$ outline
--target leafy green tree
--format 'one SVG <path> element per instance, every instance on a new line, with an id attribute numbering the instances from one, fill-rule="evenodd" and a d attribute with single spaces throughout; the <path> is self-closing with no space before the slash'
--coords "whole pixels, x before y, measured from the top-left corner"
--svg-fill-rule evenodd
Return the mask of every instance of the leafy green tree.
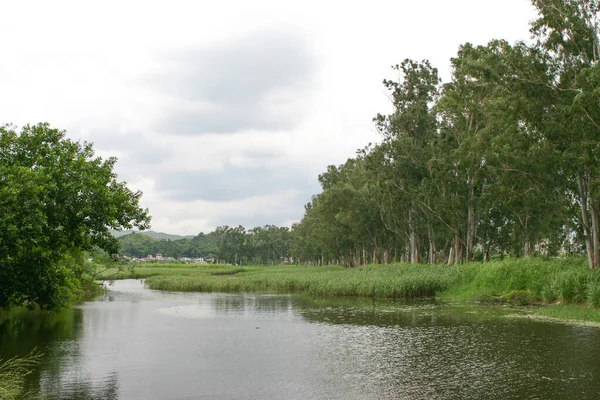
<path id="1" fill-rule="evenodd" d="M 246 256 L 247 247 L 245 246 L 246 242 L 246 231 L 244 227 L 240 225 L 237 227 L 230 227 L 226 225 L 217 227 L 213 233 L 216 240 L 218 262 L 222 262 L 236 264 L 241 263 Z"/>
<path id="2" fill-rule="evenodd" d="M 424 230 L 429 234 L 430 255 L 434 250 L 435 246 L 428 221 L 418 201 L 418 194 L 423 181 L 428 177 L 427 162 L 431 156 L 432 144 L 437 133 L 437 119 L 433 106 L 438 97 L 440 81 L 437 70 L 426 60 L 420 63 L 408 59 L 392 68 L 400 74 L 397 80 L 384 80 L 383 84 L 389 92 L 394 108 L 392 114 L 386 115 L 379 114 L 373 119 L 384 138 L 384 142 L 373 151 L 381 153 L 375 163 L 371 162 L 372 169 L 378 175 L 381 186 L 379 201 L 385 226 L 393 232 L 405 236 L 408 247 L 407 259 L 414 263 L 421 262 L 421 252 Z"/>
<path id="3" fill-rule="evenodd" d="M 266 225 L 263 227 L 255 227 L 249 230 L 246 236 L 245 251 L 245 255 L 248 262 L 263 264 L 279 264 L 290 255 L 290 243 L 291 239 L 289 227 L 279 227 L 272 225 Z"/>
<path id="4" fill-rule="evenodd" d="M 580 207 L 580 217 L 578 223 L 583 233 L 590 268 L 595 269 L 600 263 L 600 171 L 597 144 L 600 140 L 599 112 L 597 83 L 600 48 L 598 17 L 600 2 L 596 0 L 532 0 L 533 5 L 539 10 L 539 18 L 532 23 L 531 31 L 536 41 L 536 47 L 541 54 L 547 68 L 548 81 L 540 83 L 551 89 L 543 119 L 537 120 L 539 128 L 562 155 L 562 172 L 570 182 L 569 193 Z"/>
<path id="5" fill-rule="evenodd" d="M 137 233 L 133 232 L 131 234 L 122 236 L 118 238 L 121 246 L 120 254 L 131 257 L 144 258 L 148 255 L 157 253 L 161 251 L 159 247 L 159 241 L 148 236 L 142 233 Z"/>
<path id="6" fill-rule="evenodd" d="M 18 133 L 12 125 L 0 126 L 0 245 L 0 307 L 25 304 L 31 307 L 36 305 L 49 308 L 65 305 L 73 288 L 77 287 L 77 273 L 61 262 L 67 255 L 77 251 L 90 250 L 97 246 L 111 254 L 118 253 L 118 241 L 111 235 L 110 230 L 137 227 L 145 229 L 149 225 L 150 218 L 147 210 L 140 208 L 139 203 L 142 193 L 130 191 L 124 182 L 119 182 L 113 170 L 116 159 L 95 157 L 92 144 L 75 142 L 65 137 L 65 132 L 51 127 L 47 124 L 25 125 Z"/>

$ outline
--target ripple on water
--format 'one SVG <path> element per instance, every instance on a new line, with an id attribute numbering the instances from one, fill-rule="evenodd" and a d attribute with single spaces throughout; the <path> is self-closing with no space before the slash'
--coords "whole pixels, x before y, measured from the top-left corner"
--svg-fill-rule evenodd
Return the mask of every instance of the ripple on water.
<path id="1" fill-rule="evenodd" d="M 552 324 L 513 318 L 501 318 L 497 308 L 474 308 L 426 303 L 409 304 L 338 299 L 326 300 L 287 295 L 196 293 L 172 293 L 146 290 L 141 281 L 116 282 L 111 293 L 99 299 L 40 322 L 40 316 L 30 320 L 24 317 L 0 324 L 0 349 L 3 355 L 17 347 L 25 352 L 35 345 L 46 354 L 43 368 L 30 376 L 32 388 L 40 387 L 48 399 L 175 399 L 194 398 L 245 399 L 268 398 L 303 399 L 513 399 L 531 398 L 552 399 L 600 399 L 600 330 L 594 328 Z"/>

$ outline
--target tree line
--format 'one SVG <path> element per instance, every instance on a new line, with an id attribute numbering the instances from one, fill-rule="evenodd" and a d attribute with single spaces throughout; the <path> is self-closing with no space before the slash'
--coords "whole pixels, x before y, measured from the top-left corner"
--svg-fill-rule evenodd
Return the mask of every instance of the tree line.
<path id="1" fill-rule="evenodd" d="M 141 233 L 132 233 L 118 238 L 121 246 L 119 254 L 130 257 L 142 258 L 159 253 L 166 257 L 172 257 L 177 259 L 183 257 L 194 258 L 205 257 L 203 258 L 216 257 L 217 252 L 215 235 L 211 233 L 207 234 L 201 233 L 192 238 L 184 238 L 175 240 L 167 239 L 156 239 Z"/>
<path id="2" fill-rule="evenodd" d="M 120 254 L 132 257 L 145 257 L 149 254 L 161 253 L 163 257 L 173 257 L 177 259 L 184 257 L 195 258 L 199 257 L 213 258 L 216 263 L 239 264 L 280 264 L 291 257 L 291 248 L 292 236 L 289 228 L 270 225 L 255 227 L 247 230 L 242 226 L 232 227 L 224 225 L 207 234 L 201 233 L 192 238 L 185 238 L 177 240 L 160 240 L 154 239 L 141 233 L 135 233 L 119 237 L 121 248 Z"/>
<path id="3" fill-rule="evenodd" d="M 391 113 L 375 115 L 374 123 L 382 139 L 378 144 L 367 146 L 340 166 L 330 166 L 318 177 L 323 191 L 306 204 L 303 219 L 290 229 L 270 226 L 246 231 L 244 227 L 218 227 L 214 234 L 217 258 L 228 263 L 277 263 L 290 256 L 296 263 L 357 265 L 394 262 L 459 264 L 501 257 L 555 256 L 559 254 L 586 254 L 591 269 L 600 265 L 600 81 L 599 0 L 532 0 L 540 15 L 531 24 L 531 40 L 510 44 L 503 40 L 492 40 L 486 45 L 462 44 L 451 61 L 452 73 L 449 82 L 443 82 L 429 61 L 406 60 L 392 67 L 398 78 L 382 81 L 393 106 Z"/>
<path id="4" fill-rule="evenodd" d="M 486 261 L 499 256 L 555 255 L 561 253 L 586 254 L 591 269 L 600 265 L 600 83 L 599 0 L 531 0 L 539 15 L 531 24 L 531 40 L 512 43 L 496 39 L 483 46 L 463 44 L 451 60 L 452 80 L 442 83 L 437 70 L 427 61 L 407 60 L 393 67 L 398 79 L 383 81 L 393 106 L 391 114 L 378 114 L 373 120 L 382 138 L 380 143 L 365 147 L 341 166 L 331 166 L 318 178 L 323 190 L 306 205 L 303 219 L 291 228 L 268 226 L 250 229 L 222 226 L 211 233 L 216 257 L 225 263 L 278 263 L 292 256 L 296 263 L 339 263 L 345 265 L 398 262 L 463 263 L 478 259 Z M 119 242 L 109 231 L 134 228 L 147 229 L 151 220 L 147 209 L 140 208 L 141 191 L 131 191 L 114 173 L 115 158 L 103 159 L 95 155 L 91 144 L 68 140 L 66 133 L 43 123 L 18 129 L 9 124 L 0 127 L 0 307 L 22 305 L 52 308 L 63 305 L 85 284 L 83 253 L 100 248 L 110 254 L 118 252 Z M 209 251 L 208 240 L 204 249 L 199 242 L 175 251 Z"/>
<path id="5" fill-rule="evenodd" d="M 561 253 L 587 253 L 590 269 L 600 264 L 599 198 L 600 179 L 600 76 L 598 26 L 599 3 L 595 0 L 533 0 L 539 15 L 531 24 L 532 41 L 510 44 L 503 40 L 492 40 L 485 46 L 461 45 L 456 56 L 451 59 L 452 76 L 450 81 L 442 83 L 437 70 L 426 60 L 419 62 L 408 59 L 392 68 L 399 77 L 383 82 L 393 106 L 392 113 L 378 115 L 373 119 L 382 140 L 359 151 L 343 165 L 330 167 L 318 177 L 323 190 L 306 205 L 303 219 L 294 229 L 295 255 L 303 262 L 337 262 L 347 265 L 396 261 L 454 264 L 503 256 L 555 255 Z"/>

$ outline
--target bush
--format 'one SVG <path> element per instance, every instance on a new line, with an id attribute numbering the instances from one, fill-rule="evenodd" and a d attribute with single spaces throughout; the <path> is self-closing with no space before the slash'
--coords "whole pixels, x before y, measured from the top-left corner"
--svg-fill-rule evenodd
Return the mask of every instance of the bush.
<path id="1" fill-rule="evenodd" d="M 531 304 L 534 300 L 534 296 L 532 292 L 528 290 L 514 290 L 506 294 L 501 297 L 502 301 L 515 305 L 524 306 Z"/>

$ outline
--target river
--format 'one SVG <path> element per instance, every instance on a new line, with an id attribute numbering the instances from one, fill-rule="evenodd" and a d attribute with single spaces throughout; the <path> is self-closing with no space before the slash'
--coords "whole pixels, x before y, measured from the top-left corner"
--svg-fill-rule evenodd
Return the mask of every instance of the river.
<path id="1" fill-rule="evenodd" d="M 6 358 L 16 354 L 24 354 L 35 348 L 44 353 L 43 364 L 28 377 L 29 389 L 38 390 L 48 399 L 471 399 L 600 399 L 600 329 L 507 317 L 503 307 L 481 307 L 423 302 L 412 304 L 352 299 L 316 299 L 298 295 L 193 293 L 174 293 L 148 290 L 137 280 L 116 281 L 109 293 L 97 299 L 57 313 L 14 312 L 0 317 L 0 356 Z"/>

